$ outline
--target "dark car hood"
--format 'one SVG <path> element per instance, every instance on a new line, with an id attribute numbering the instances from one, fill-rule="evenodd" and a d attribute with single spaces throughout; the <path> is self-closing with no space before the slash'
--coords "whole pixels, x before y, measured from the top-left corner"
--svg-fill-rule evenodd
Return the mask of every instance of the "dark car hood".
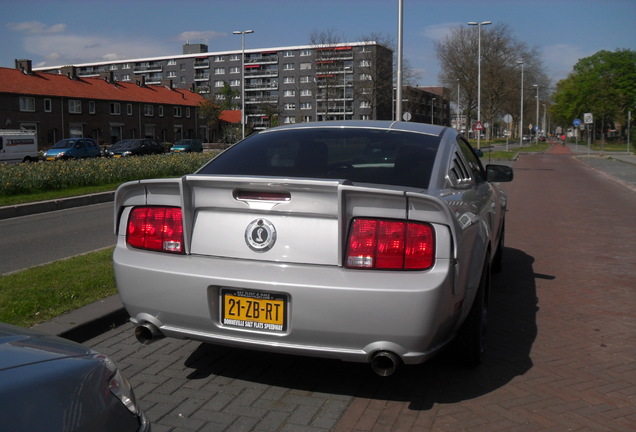
<path id="1" fill-rule="evenodd" d="M 93 351 L 76 343 L 57 337 L 47 335 L 31 330 L 2 323 L 0 323 L 0 371 L 32 364 L 65 358 L 92 355 L 96 354 Z"/>

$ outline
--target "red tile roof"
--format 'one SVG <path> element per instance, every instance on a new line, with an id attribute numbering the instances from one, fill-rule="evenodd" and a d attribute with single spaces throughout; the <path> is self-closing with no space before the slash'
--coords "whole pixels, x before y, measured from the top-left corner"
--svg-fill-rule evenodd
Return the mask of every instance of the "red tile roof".
<path id="1" fill-rule="evenodd" d="M 231 123 L 241 123 L 241 111 L 239 110 L 223 110 L 220 115 L 219 119 L 226 122 Z"/>
<path id="2" fill-rule="evenodd" d="M 170 89 L 164 86 L 154 85 L 139 86 L 135 83 L 127 82 L 110 83 L 101 78 L 83 78 L 71 79 L 65 75 L 41 73 L 24 74 L 21 70 L 6 68 L 0 68 L 0 93 L 9 93 L 25 95 L 69 97 L 87 99 L 179 105 L 188 106 L 196 106 L 205 99 L 200 95 L 184 89 Z"/>

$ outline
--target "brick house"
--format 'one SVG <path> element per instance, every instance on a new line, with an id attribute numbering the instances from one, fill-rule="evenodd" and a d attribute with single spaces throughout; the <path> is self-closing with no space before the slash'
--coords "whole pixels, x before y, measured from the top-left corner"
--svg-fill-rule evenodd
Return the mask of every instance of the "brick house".
<path id="1" fill-rule="evenodd" d="M 91 137 L 103 145 L 109 145 L 125 138 L 153 138 L 159 142 L 175 142 L 182 138 L 201 138 L 205 140 L 209 136 L 205 122 L 198 115 L 198 107 L 204 97 L 189 90 L 175 88 L 169 79 L 159 85 L 147 85 L 142 76 L 134 82 L 116 82 L 110 73 L 105 73 L 98 77 L 79 77 L 74 66 L 68 66 L 59 74 L 33 72 L 30 60 L 16 60 L 16 69 L 0 68 L 0 128 L 13 129 L 23 128 L 37 131 L 39 149 L 45 149 L 61 139 L 71 137 Z"/>

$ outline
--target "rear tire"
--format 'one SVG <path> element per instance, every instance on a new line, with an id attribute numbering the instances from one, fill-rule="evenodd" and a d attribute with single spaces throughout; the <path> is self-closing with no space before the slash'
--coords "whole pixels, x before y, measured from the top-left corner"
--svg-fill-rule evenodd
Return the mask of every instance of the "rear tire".
<path id="1" fill-rule="evenodd" d="M 490 288 L 490 268 L 488 258 L 483 268 L 479 286 L 474 300 L 468 315 L 460 329 L 455 342 L 456 342 L 458 360 L 462 365 L 470 367 L 478 366 L 481 362 L 483 353 L 485 349 L 485 337 L 488 307 L 488 296 Z"/>

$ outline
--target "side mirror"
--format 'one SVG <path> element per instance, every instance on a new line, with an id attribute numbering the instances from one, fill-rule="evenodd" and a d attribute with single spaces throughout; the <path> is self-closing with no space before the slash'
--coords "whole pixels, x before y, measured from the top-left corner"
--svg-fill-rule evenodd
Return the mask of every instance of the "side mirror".
<path id="1" fill-rule="evenodd" d="M 514 176 L 512 168 L 508 166 L 502 165 L 496 165 L 492 164 L 486 166 L 486 176 L 488 182 L 509 182 L 513 180 Z"/>

